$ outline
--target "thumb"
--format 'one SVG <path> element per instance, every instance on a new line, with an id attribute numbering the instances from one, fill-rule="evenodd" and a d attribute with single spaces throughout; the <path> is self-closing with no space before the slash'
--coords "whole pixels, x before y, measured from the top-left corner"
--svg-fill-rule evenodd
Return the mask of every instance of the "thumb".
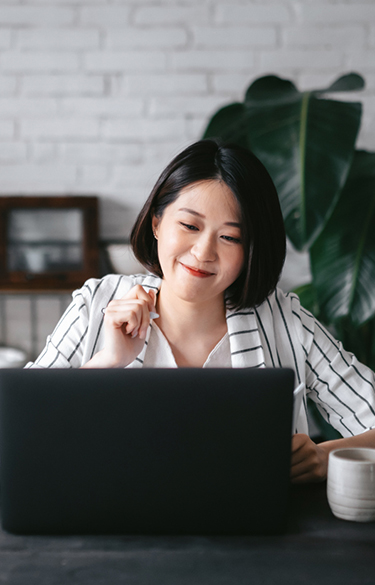
<path id="1" fill-rule="evenodd" d="M 156 308 L 155 306 L 156 302 L 156 298 L 157 294 L 156 291 L 152 290 L 151 289 L 148 293 L 148 294 L 150 297 L 154 306 L 154 308 Z"/>

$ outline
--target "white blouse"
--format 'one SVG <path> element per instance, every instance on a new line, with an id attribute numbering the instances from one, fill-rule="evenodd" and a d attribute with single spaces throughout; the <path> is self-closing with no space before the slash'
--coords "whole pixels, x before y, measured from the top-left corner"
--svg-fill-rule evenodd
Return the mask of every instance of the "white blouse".
<path id="1" fill-rule="evenodd" d="M 295 373 L 295 386 L 305 383 L 305 395 L 296 430 L 300 432 L 308 432 L 306 395 L 312 399 L 325 419 L 345 437 L 356 435 L 375 427 L 375 384 L 372 370 L 360 363 L 353 354 L 344 350 L 341 344 L 307 311 L 302 307 L 296 295 L 276 289 L 259 307 L 237 311 L 227 310 L 226 316 L 228 333 L 214 349 L 205 363 L 205 367 L 226 363 L 229 367 L 291 367 Z M 102 310 L 113 298 L 121 298 L 136 284 L 142 285 L 146 291 L 159 289 L 161 280 L 153 275 L 124 276 L 120 275 L 108 275 L 101 279 L 89 279 L 82 288 L 74 292 L 72 302 L 47 340 L 45 348 L 34 363 L 30 363 L 25 367 L 66 368 L 78 368 L 91 359 L 94 354 L 104 347 L 103 320 Z M 159 336 L 156 322 L 152 322 L 149 327 L 143 349 L 129 367 L 159 366 L 176 367 L 175 361 L 166 339 Z"/>
<path id="2" fill-rule="evenodd" d="M 151 332 L 149 337 L 147 350 L 143 364 L 144 367 L 178 368 L 171 348 L 166 338 L 157 325 L 155 321 L 151 321 Z M 210 353 L 202 367 L 204 368 L 231 367 L 230 347 L 228 334 L 227 332 Z M 131 367 L 134 363 L 127 367 Z"/>

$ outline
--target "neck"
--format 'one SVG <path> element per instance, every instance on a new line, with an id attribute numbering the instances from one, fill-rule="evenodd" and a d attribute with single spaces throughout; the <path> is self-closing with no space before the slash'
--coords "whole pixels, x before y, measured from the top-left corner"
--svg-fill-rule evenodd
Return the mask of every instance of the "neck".
<path id="1" fill-rule="evenodd" d="M 173 295 L 171 295 L 167 287 L 163 287 L 162 283 L 157 302 L 157 307 L 160 317 L 157 321 L 158 326 L 168 338 L 182 335 L 187 337 L 206 334 L 209 331 L 220 331 L 226 328 L 226 312 L 224 300 L 224 296 L 220 296 L 215 299 L 199 303 L 186 301 Z"/>

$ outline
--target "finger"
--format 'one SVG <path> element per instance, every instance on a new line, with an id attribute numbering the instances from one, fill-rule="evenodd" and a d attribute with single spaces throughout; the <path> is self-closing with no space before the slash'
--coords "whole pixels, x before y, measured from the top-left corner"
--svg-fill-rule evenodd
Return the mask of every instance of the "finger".
<path id="1" fill-rule="evenodd" d="M 140 295 L 136 298 L 143 298 L 146 300 L 150 314 L 151 318 L 156 318 L 160 315 L 157 314 L 156 305 L 157 292 L 156 291 L 151 289 L 147 293 L 141 286 L 141 290 L 137 291 L 137 295 Z"/>
<path id="2" fill-rule="evenodd" d="M 146 306 L 142 306 L 142 314 L 138 332 L 141 339 L 145 339 L 147 335 L 147 332 L 151 319 L 155 319 L 159 317 L 155 306 L 157 293 L 156 291 L 152 289 L 147 292 L 145 290 L 142 286 L 137 285 L 130 291 L 120 300 L 126 300 L 130 298 L 134 298 L 145 303 Z"/>
<path id="3" fill-rule="evenodd" d="M 147 330 L 150 323 L 150 319 L 158 317 L 155 306 L 156 294 L 154 291 L 146 292 L 140 285 L 136 285 L 125 295 L 119 299 L 112 300 L 102 312 L 107 315 L 107 319 L 111 318 L 112 324 L 117 327 L 123 327 L 125 333 L 135 337 L 139 335 L 141 339 L 145 339 L 147 335 Z"/>
<path id="4" fill-rule="evenodd" d="M 113 326 L 117 328 L 123 328 L 126 334 L 132 334 L 136 329 L 138 330 L 141 324 L 142 318 L 142 309 L 145 303 L 134 298 L 132 301 L 113 301 L 107 306 L 105 314 L 105 324 Z"/>
<path id="5" fill-rule="evenodd" d="M 323 469 L 317 468 L 314 466 L 310 466 L 307 468 L 302 466 L 292 470 L 290 475 L 292 483 L 318 482 L 325 481 L 326 476 L 322 470 Z"/>
<path id="6" fill-rule="evenodd" d="M 133 299 L 137 299 L 145 301 L 150 308 L 151 309 L 155 309 L 154 303 L 156 296 L 149 295 L 155 292 L 154 291 L 146 292 L 144 288 L 140 285 L 135 285 L 127 294 L 123 296 L 120 300 Z"/>
<path id="7" fill-rule="evenodd" d="M 129 299 L 119 299 L 113 300 L 109 303 L 105 309 L 104 313 L 105 315 L 109 313 L 113 315 L 117 312 L 119 314 L 124 313 L 128 310 L 142 310 L 142 306 L 147 306 L 147 302 L 144 299 L 133 298 Z"/>
<path id="8" fill-rule="evenodd" d="M 131 301 L 127 300 L 121 301 L 118 306 L 120 311 L 131 311 L 127 320 L 127 324 L 125 328 L 125 332 L 135 338 L 138 334 L 140 339 L 146 339 L 148 328 L 150 324 L 150 313 L 148 304 L 151 298 L 147 297 L 148 301 L 144 298 L 136 298 Z"/>
<path id="9" fill-rule="evenodd" d="M 291 477 L 291 482 L 295 484 L 300 484 L 321 481 L 316 478 L 314 474 L 310 472 L 309 472 L 293 477 Z"/>
<path id="10" fill-rule="evenodd" d="M 304 460 L 292 465 L 291 468 L 290 474 L 291 478 L 296 478 L 303 475 L 311 472 L 311 464 L 306 460 Z"/>
<path id="11" fill-rule="evenodd" d="M 292 436 L 292 452 L 297 451 L 299 450 L 297 449 L 302 449 L 307 445 L 314 442 L 310 439 L 310 437 L 304 433 L 296 433 L 296 434 Z"/>
<path id="12" fill-rule="evenodd" d="M 125 295 L 119 299 L 114 299 L 108 303 L 107 307 L 101 309 L 102 313 L 105 314 L 108 307 L 122 306 L 123 303 L 129 301 L 138 300 L 147 303 L 150 312 L 156 313 L 156 308 L 155 304 L 156 300 L 156 291 L 150 291 L 147 293 L 140 285 L 136 285 Z"/>
<path id="13" fill-rule="evenodd" d="M 140 322 L 139 335 L 140 339 L 146 339 L 147 333 L 148 328 L 150 324 L 150 312 L 148 307 L 145 303 L 142 307 L 141 324 Z"/>
<path id="14" fill-rule="evenodd" d="M 310 440 L 308 436 L 305 434 L 299 433 L 292 436 L 292 442 L 291 449 L 292 453 L 294 453 L 301 449 L 303 449 L 305 446 Z"/>
<path id="15" fill-rule="evenodd" d="M 150 308 L 156 308 L 156 298 L 157 294 L 156 291 L 151 289 L 152 290 L 149 290 L 148 294 L 151 299 L 152 303 L 153 306 Z"/>
<path id="16" fill-rule="evenodd" d="M 308 458 L 309 457 L 309 453 L 305 450 L 302 450 L 302 449 L 296 452 L 297 453 L 292 454 L 291 463 L 292 466 L 296 465 L 302 462 Z"/>
<path id="17" fill-rule="evenodd" d="M 300 443 L 298 447 L 294 450 L 292 450 L 291 457 L 291 464 L 295 465 L 303 461 L 309 461 L 313 462 L 318 459 L 316 445 L 309 437 L 302 435 L 306 439 L 303 438 L 296 441 L 297 444 Z"/>
<path id="18" fill-rule="evenodd" d="M 156 308 L 156 299 L 157 293 L 153 290 L 146 292 L 144 288 L 140 285 L 136 285 L 131 291 L 121 299 L 126 300 L 130 298 L 134 298 L 147 304 L 148 312 L 142 308 L 143 313 L 140 325 L 140 335 L 142 339 L 146 339 L 147 331 L 151 319 L 155 319 L 159 317 Z"/>
<path id="19" fill-rule="evenodd" d="M 159 317 L 159 315 L 156 308 L 156 301 L 157 295 L 156 291 L 152 290 L 151 289 L 148 293 L 149 296 L 151 301 L 148 306 L 150 314 L 150 319 L 155 319 Z"/>
<path id="20" fill-rule="evenodd" d="M 138 335 L 140 339 L 145 339 L 147 335 L 147 331 L 150 323 L 150 313 L 147 305 L 144 301 L 139 299 L 135 299 L 134 304 L 131 306 L 132 310 L 129 317 L 126 325 L 125 330 L 127 334 L 131 334 L 132 338 L 136 337 Z"/>
<path id="21" fill-rule="evenodd" d="M 303 451 L 304 459 L 299 461 L 299 452 L 298 454 L 298 458 L 292 457 L 291 472 L 291 477 L 294 479 L 304 477 L 303 482 L 309 477 L 309 481 L 321 481 L 326 477 L 327 467 L 326 459 L 321 451 L 317 446 L 313 444 Z"/>

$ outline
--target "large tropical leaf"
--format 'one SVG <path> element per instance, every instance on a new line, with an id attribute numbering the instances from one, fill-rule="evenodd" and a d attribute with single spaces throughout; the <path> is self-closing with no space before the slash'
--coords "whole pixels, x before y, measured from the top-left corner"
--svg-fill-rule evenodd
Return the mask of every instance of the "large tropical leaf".
<path id="1" fill-rule="evenodd" d="M 212 118 L 203 137 L 217 136 L 245 145 L 256 153 L 268 169 L 278 190 L 288 236 L 296 248 L 300 250 L 308 248 L 323 229 L 336 204 L 350 167 L 361 117 L 361 104 L 336 101 L 321 97 L 326 93 L 347 91 L 363 87 L 363 79 L 354 73 L 340 78 L 328 88 L 309 92 L 300 92 L 293 83 L 275 76 L 266 76 L 255 81 L 246 92 L 244 104 L 233 104 L 222 109 Z"/>
<path id="2" fill-rule="evenodd" d="M 375 371 L 375 318 L 373 317 L 358 327 L 353 325 L 352 321 L 348 318 L 341 319 L 335 323 L 334 328 L 335 335 L 343 344 L 346 350 L 351 351 L 361 363 L 365 364 Z"/>
<path id="3" fill-rule="evenodd" d="M 352 167 L 339 201 L 323 232 L 310 250 L 311 266 L 319 307 L 327 323 L 348 316 L 354 325 L 358 326 L 375 315 L 375 153 L 356 151 Z"/>
<path id="4" fill-rule="evenodd" d="M 297 294 L 300 300 L 302 306 L 309 311 L 318 319 L 320 319 L 320 310 L 317 298 L 315 287 L 313 282 L 305 284 L 293 290 L 293 292 Z"/>
<path id="5" fill-rule="evenodd" d="M 233 103 L 220 109 L 211 119 L 202 138 L 218 137 L 227 142 L 231 142 L 249 148 L 247 133 L 246 110 L 243 103 Z"/>

